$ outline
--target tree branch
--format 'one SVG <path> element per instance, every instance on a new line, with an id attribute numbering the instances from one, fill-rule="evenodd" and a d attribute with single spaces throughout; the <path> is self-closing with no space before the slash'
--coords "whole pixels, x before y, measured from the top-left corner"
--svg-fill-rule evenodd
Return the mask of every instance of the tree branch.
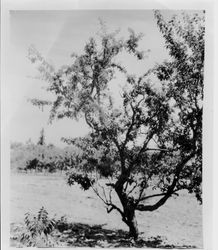
<path id="1" fill-rule="evenodd" d="M 129 196 L 135 189 L 138 185 L 135 183 L 135 184 L 132 188 L 128 193 L 127 196 Z"/>
<path id="2" fill-rule="evenodd" d="M 110 197 L 110 201 L 109 203 L 106 199 L 106 201 L 101 197 L 99 193 L 93 186 L 92 184 L 91 186 L 94 192 L 103 202 L 107 207 L 106 209 L 109 214 L 112 210 L 116 209 L 114 210 L 116 210 L 121 214 L 122 218 L 125 218 L 124 214 L 121 209 L 114 204 L 112 203 L 111 198 L 111 192 L 109 196 Z"/>
<path id="3" fill-rule="evenodd" d="M 156 194 L 143 197 L 139 199 L 139 202 L 152 198 L 160 196 L 163 196 L 167 194 L 167 192 L 164 193 Z M 176 194 L 178 193 L 176 193 L 178 190 L 174 191 L 172 194 L 178 195 Z"/>
<path id="4" fill-rule="evenodd" d="M 176 170 L 173 182 L 172 182 L 171 186 L 169 186 L 168 190 L 161 199 L 154 204 L 152 205 L 148 205 L 138 204 L 136 208 L 136 210 L 143 211 L 153 211 L 157 209 L 165 203 L 171 195 L 175 192 L 174 189 L 175 188 L 179 178 L 180 173 L 185 164 L 191 159 L 195 156 L 195 151 L 192 152 L 192 153 L 183 160 L 182 161 L 177 167 Z"/>
<path id="5" fill-rule="evenodd" d="M 138 199 L 137 199 L 135 204 L 139 204 L 139 203 L 141 200 L 142 195 L 145 189 L 145 187 L 142 187 L 139 194 Z"/>
<path id="6" fill-rule="evenodd" d="M 122 149 L 124 150 L 125 147 L 129 139 L 129 136 L 131 132 L 134 125 L 135 121 L 136 110 L 134 108 L 130 102 L 130 104 L 133 114 L 132 113 L 132 118 L 131 123 L 128 129 L 126 135 L 124 143 L 123 141 Z"/>
<path id="7" fill-rule="evenodd" d="M 95 194 L 102 200 L 105 205 L 109 204 L 106 202 L 108 201 L 106 201 L 101 197 L 99 193 L 93 186 L 92 184 L 91 186 Z"/>
<path id="8" fill-rule="evenodd" d="M 170 152 L 173 150 L 168 149 L 154 148 L 147 148 L 143 151 L 145 152 L 146 151 L 159 151 Z"/>
<path id="9" fill-rule="evenodd" d="M 93 125 L 88 119 L 87 113 L 85 111 L 85 118 L 86 122 L 89 126 L 90 127 L 93 129 L 94 129 L 94 126 Z"/>
<path id="10" fill-rule="evenodd" d="M 124 192 L 126 192 L 128 185 L 128 181 L 126 181 L 126 184 L 124 188 Z"/>
<path id="11" fill-rule="evenodd" d="M 104 187 L 102 185 L 101 186 L 99 182 L 98 184 L 101 188 L 103 192 L 104 197 L 106 201 L 107 203 L 108 201 Z"/>
<path id="12" fill-rule="evenodd" d="M 112 203 L 110 203 L 106 204 L 112 208 L 107 208 L 107 212 L 110 213 L 111 211 L 115 209 L 116 210 L 120 213 L 123 218 L 125 217 L 124 214 L 121 209 Z"/>

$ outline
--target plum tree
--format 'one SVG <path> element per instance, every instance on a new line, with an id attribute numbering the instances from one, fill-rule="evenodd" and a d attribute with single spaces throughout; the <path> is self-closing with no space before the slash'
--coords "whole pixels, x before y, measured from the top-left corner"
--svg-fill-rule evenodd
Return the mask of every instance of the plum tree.
<path id="1" fill-rule="evenodd" d="M 80 172 L 69 172 L 68 179 L 69 184 L 79 183 L 84 190 L 91 188 L 104 203 L 108 213 L 114 210 L 120 214 L 124 223 L 129 227 L 129 235 L 137 240 L 138 234 L 137 222 L 135 215 L 137 211 L 154 211 L 163 205 L 173 195 L 178 195 L 178 191 L 186 189 L 190 192 L 194 192 L 197 198 L 201 203 L 202 161 L 202 122 L 203 100 L 204 50 L 204 13 L 187 14 L 177 15 L 166 21 L 158 10 L 154 12 L 159 29 L 163 36 L 170 56 L 169 60 L 157 65 L 140 76 L 129 74 L 123 64 L 117 62 L 117 58 L 123 53 L 130 54 L 138 60 L 142 60 L 144 55 L 139 49 L 139 43 L 142 36 L 129 29 L 129 36 L 125 39 L 117 38 L 117 32 L 109 33 L 103 30 L 97 39 L 92 38 L 87 42 L 81 55 L 73 54 L 73 63 L 55 72 L 47 65 L 43 57 L 31 48 L 30 59 L 34 62 L 39 61 L 44 67 L 40 67 L 41 75 L 49 82 L 48 91 L 54 93 L 55 99 L 51 108 L 50 119 L 59 118 L 84 119 L 90 128 L 90 133 L 85 137 L 64 139 L 67 143 L 72 144 L 81 149 L 81 154 L 77 162 Z M 120 90 L 120 100 L 116 101 L 111 90 L 111 83 L 117 74 L 122 74 L 125 80 Z M 160 84 L 151 84 L 158 81 Z M 102 183 L 101 178 L 106 179 Z"/>

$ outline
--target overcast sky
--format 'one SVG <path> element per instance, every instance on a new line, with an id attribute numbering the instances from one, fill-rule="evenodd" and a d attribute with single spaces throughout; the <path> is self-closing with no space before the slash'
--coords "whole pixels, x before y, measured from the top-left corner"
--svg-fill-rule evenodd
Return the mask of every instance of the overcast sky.
<path id="1" fill-rule="evenodd" d="M 148 56 L 142 63 L 136 63 L 136 61 L 131 61 L 127 58 L 123 58 L 131 73 L 141 74 L 156 63 L 168 58 L 168 54 L 164 46 L 164 41 L 157 27 L 152 10 L 143 11 L 137 10 L 131 11 L 107 10 L 101 11 L 101 10 L 96 11 L 11 11 L 10 14 L 10 79 L 8 85 L 10 96 L 10 108 L 11 112 L 10 127 L 11 141 L 17 141 L 24 142 L 31 138 L 33 142 L 38 141 L 40 131 L 44 126 L 47 143 L 53 143 L 60 146 L 64 145 L 59 141 L 62 136 L 69 137 L 81 136 L 87 133 L 88 129 L 86 125 L 83 121 L 76 122 L 68 119 L 61 120 L 50 125 L 48 123 L 49 110 L 41 111 L 27 102 L 28 98 L 43 98 L 47 95 L 41 87 L 46 85 L 41 81 L 30 78 L 36 74 L 35 66 L 27 59 L 28 51 L 28 47 L 33 44 L 40 53 L 57 69 L 62 65 L 72 62 L 71 56 L 72 52 L 81 52 L 88 38 L 95 35 L 99 28 L 99 18 L 105 21 L 109 29 L 112 30 L 119 28 L 121 29 L 121 36 L 126 34 L 129 26 L 137 32 L 143 32 L 144 36 L 140 44 L 140 48 L 144 50 L 150 49 Z M 165 12 L 165 15 L 172 15 L 172 12 Z"/>

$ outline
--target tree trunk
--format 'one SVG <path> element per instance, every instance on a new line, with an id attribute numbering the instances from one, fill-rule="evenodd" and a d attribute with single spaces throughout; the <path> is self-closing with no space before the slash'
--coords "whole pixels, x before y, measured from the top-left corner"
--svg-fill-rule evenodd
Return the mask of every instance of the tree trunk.
<path id="1" fill-rule="evenodd" d="M 118 196 L 123 207 L 123 220 L 129 228 L 129 237 L 133 237 L 135 241 L 136 240 L 138 239 L 138 233 L 139 235 L 137 223 L 135 215 L 135 208 L 134 199 L 130 199 L 127 195 L 123 190 L 124 183 L 126 182 L 129 176 L 129 172 L 124 172 L 126 173 L 122 173 L 115 185 L 115 190 Z M 121 161 L 122 170 L 123 169 L 125 169 L 125 162 Z"/>
<path id="2" fill-rule="evenodd" d="M 126 224 L 128 225 L 129 229 L 129 237 L 133 237 L 135 241 L 136 240 L 138 239 L 138 233 L 139 235 L 137 221 L 135 215 L 135 211 L 133 210 L 131 210 L 131 212 L 126 214 Z"/>
<path id="3" fill-rule="evenodd" d="M 138 227 L 135 215 L 134 215 L 131 221 L 128 221 L 129 231 L 129 236 L 134 238 L 134 240 L 137 240 L 138 238 L 138 233 L 139 235 L 138 228 Z"/>

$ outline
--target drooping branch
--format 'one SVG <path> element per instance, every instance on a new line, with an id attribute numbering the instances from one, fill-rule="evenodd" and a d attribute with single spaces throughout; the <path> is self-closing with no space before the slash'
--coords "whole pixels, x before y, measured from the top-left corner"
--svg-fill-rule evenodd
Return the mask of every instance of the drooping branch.
<path id="1" fill-rule="evenodd" d="M 169 187 L 167 191 L 161 199 L 155 203 L 156 204 L 150 205 L 138 204 L 136 208 L 137 210 L 142 211 L 153 211 L 157 209 L 165 203 L 171 195 L 175 192 L 174 188 L 175 188 L 179 178 L 180 173 L 187 162 L 188 163 L 195 155 L 195 151 L 194 151 L 189 155 L 183 160 L 182 160 L 180 164 L 178 164 L 176 169 L 174 178 L 172 183 Z"/>
<path id="2" fill-rule="evenodd" d="M 138 204 L 136 208 L 136 210 L 143 211 L 153 211 L 157 209 L 161 206 L 167 201 L 170 196 L 171 198 L 172 192 L 167 192 L 164 196 L 163 198 L 162 198 L 157 202 L 153 205 L 148 205 Z M 171 186 L 171 187 L 175 188 L 172 186 Z"/>

